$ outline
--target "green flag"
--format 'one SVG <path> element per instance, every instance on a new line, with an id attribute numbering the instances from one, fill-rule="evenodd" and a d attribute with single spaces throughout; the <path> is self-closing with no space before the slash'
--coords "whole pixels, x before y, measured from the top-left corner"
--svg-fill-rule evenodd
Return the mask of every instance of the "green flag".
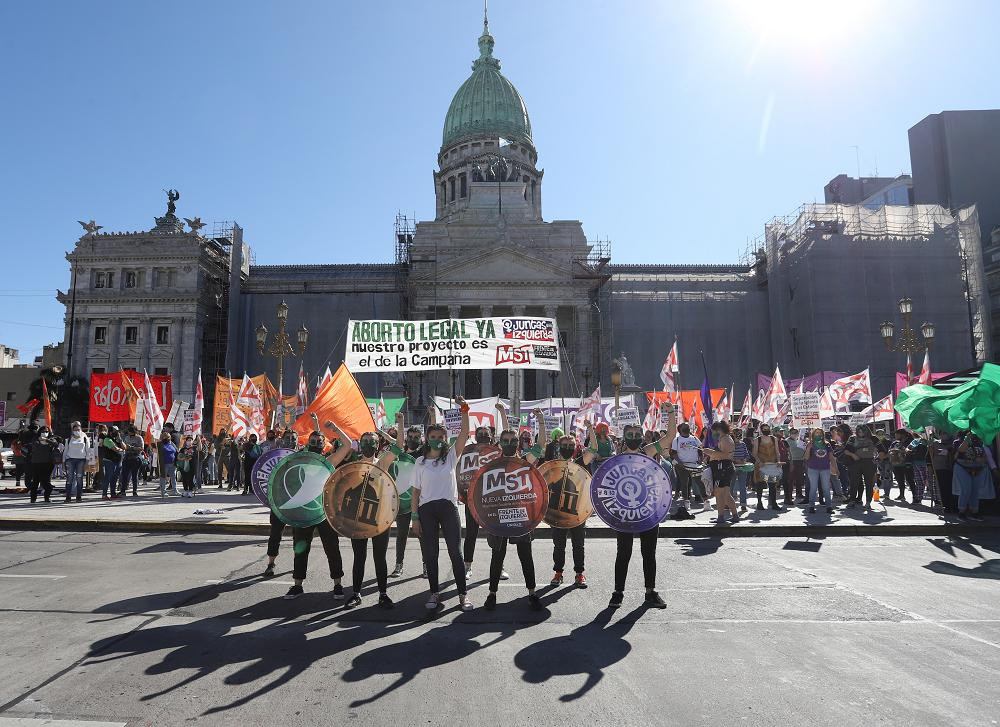
<path id="1" fill-rule="evenodd" d="M 985 362 L 978 378 L 953 389 L 941 390 L 925 385 L 913 385 L 900 390 L 895 407 L 907 427 L 916 429 L 931 426 L 946 432 L 953 432 L 960 429 L 970 429 L 986 442 L 992 441 L 1000 430 L 1000 366 Z"/>

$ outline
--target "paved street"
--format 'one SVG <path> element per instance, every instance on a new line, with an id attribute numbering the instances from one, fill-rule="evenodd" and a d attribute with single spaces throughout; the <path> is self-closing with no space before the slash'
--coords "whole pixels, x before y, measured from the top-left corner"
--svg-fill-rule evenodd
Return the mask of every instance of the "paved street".
<path id="1" fill-rule="evenodd" d="M 332 599 L 322 550 L 315 546 L 305 596 L 290 602 L 280 598 L 290 584 L 291 541 L 283 541 L 277 578 L 263 581 L 264 539 L 254 536 L 185 534 L 0 532 L 0 644 L 0 727 L 41 719 L 96 720 L 120 724 L 232 724 L 293 722 L 297 724 L 495 724 L 498 714 L 511 723 L 590 724 L 991 725 L 1000 716 L 1000 537 L 661 539 L 658 578 L 667 610 L 642 609 L 640 560 L 637 546 L 624 607 L 606 610 L 615 544 L 606 538 L 587 542 L 591 589 L 543 588 L 544 611 L 528 610 L 516 556 L 510 551 L 498 610 L 460 613 L 452 589 L 442 614 L 425 617 L 417 547 L 410 546 L 405 577 L 390 584 L 396 610 L 378 610 L 369 581 L 361 608 L 348 611 Z M 473 598 L 478 607 L 486 596 L 487 547 L 481 542 L 473 575 Z M 550 543 L 534 543 L 539 578 L 548 583 Z M 348 571 L 353 558 L 346 543 L 342 549 Z"/>

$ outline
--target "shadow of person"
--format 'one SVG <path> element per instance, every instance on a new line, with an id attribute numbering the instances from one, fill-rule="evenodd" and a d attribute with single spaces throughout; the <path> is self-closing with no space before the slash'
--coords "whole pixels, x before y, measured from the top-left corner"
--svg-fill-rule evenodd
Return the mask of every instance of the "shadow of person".
<path id="1" fill-rule="evenodd" d="M 609 626 L 613 609 L 607 608 L 600 612 L 592 622 L 575 628 L 568 634 L 555 637 L 534 643 L 524 648 L 515 655 L 514 664 L 523 671 L 523 681 L 533 684 L 540 684 L 556 676 L 586 675 L 585 681 L 577 691 L 559 696 L 560 702 L 569 702 L 580 698 L 600 682 L 606 668 L 624 659 L 632 649 L 631 644 L 624 638 L 646 610 L 646 606 L 639 606 Z"/>
<path id="2" fill-rule="evenodd" d="M 983 579 L 1000 579 L 1000 559 L 987 559 L 972 568 L 968 568 L 945 562 L 939 561 L 933 561 L 924 567 L 933 572 L 941 574 Z"/>
<path id="3" fill-rule="evenodd" d="M 357 656 L 342 677 L 344 682 L 360 682 L 377 675 L 399 674 L 394 681 L 368 698 L 353 701 L 350 706 L 356 708 L 372 703 L 412 681 L 422 671 L 453 663 L 469 656 L 481 649 L 500 643 L 514 635 L 518 627 L 529 627 L 547 620 L 550 614 L 546 609 L 540 612 L 533 612 L 530 622 L 498 621 L 492 612 L 485 620 L 482 612 L 458 613 L 451 623 L 427 631 L 416 638 L 375 648 Z M 485 643 L 480 643 L 477 637 L 494 633 L 494 637 Z"/>
<path id="4" fill-rule="evenodd" d="M 134 554 L 169 553 L 178 553 L 186 555 L 196 555 L 220 553 L 235 547 L 262 545 L 266 543 L 266 539 L 258 538 L 257 539 L 213 541 L 195 541 L 176 540 L 162 542 L 147 546 L 134 552 Z"/>
<path id="5" fill-rule="evenodd" d="M 721 538 L 706 535 L 705 537 L 699 538 L 677 538 L 674 542 L 678 545 L 687 547 L 682 551 L 682 555 L 689 556 L 700 556 L 714 554 L 722 547 L 723 542 Z"/>

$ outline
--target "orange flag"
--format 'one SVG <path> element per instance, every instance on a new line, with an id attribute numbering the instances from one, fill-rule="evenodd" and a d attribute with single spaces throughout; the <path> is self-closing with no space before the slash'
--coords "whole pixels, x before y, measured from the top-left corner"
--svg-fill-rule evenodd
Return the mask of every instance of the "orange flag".
<path id="1" fill-rule="evenodd" d="M 315 429 L 310 414 L 316 414 L 322 427 L 327 420 L 333 420 L 351 439 L 359 439 L 363 433 L 375 430 L 375 423 L 363 393 L 352 374 L 342 363 L 331 379 L 319 390 L 303 414 L 294 421 L 293 428 L 302 438 L 306 437 Z M 324 431 L 324 435 L 330 435 L 329 431 Z"/>
<path id="2" fill-rule="evenodd" d="M 50 432 L 52 431 L 52 419 L 51 404 L 46 382 L 44 378 L 42 379 L 43 391 L 43 398 L 45 419 L 45 423 Z"/>

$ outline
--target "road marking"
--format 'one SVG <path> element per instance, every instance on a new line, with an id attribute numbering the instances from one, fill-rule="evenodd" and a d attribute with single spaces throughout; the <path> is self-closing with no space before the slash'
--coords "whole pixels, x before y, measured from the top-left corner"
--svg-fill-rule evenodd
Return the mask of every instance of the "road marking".
<path id="1" fill-rule="evenodd" d="M 67 576 L 61 575 L 53 575 L 31 574 L 0 574 L 0 578 L 18 578 L 51 579 L 53 580 L 65 578 Z M 0 722 L 0 726 L 4 723 Z"/>
<path id="2" fill-rule="evenodd" d="M 66 720 L 60 719 L 43 719 L 0 717 L 0 727 L 112 727 L 126 727 L 126 723 L 98 721 Z"/>

